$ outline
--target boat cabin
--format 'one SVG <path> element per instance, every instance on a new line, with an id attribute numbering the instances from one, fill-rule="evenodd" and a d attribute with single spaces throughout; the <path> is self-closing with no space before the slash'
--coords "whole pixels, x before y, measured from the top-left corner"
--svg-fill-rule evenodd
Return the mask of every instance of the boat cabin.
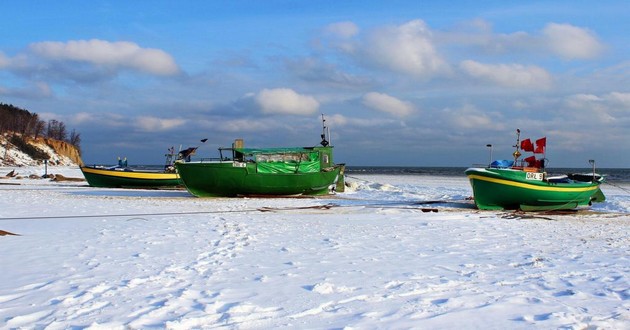
<path id="1" fill-rule="evenodd" d="M 310 173 L 324 171 L 334 166 L 332 152 L 332 147 L 327 146 L 282 148 L 244 148 L 241 139 L 235 141 L 232 148 L 219 148 L 220 156 L 221 161 L 232 161 L 235 165 L 244 167 L 248 164 L 255 164 L 257 173 Z"/>

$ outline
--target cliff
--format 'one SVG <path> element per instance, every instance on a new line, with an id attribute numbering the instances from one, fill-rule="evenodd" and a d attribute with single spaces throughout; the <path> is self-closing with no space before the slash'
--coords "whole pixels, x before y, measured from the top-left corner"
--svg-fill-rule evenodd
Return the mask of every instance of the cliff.
<path id="1" fill-rule="evenodd" d="M 24 138 L 24 142 L 49 156 L 48 165 L 64 165 L 68 166 L 75 165 L 83 165 L 79 150 L 75 147 L 67 142 L 45 138 L 39 138 L 35 139 L 29 138 Z M 11 137 L 14 133 L 8 133 L 0 136 L 0 166 L 32 166 L 41 165 L 45 162 L 41 159 L 35 159 L 26 153 L 19 147 L 11 143 Z"/>
<path id="2" fill-rule="evenodd" d="M 43 138 L 43 143 L 44 143 L 52 148 L 56 154 L 60 156 L 64 156 L 70 159 L 74 164 L 79 165 L 83 165 L 83 162 L 81 158 L 79 150 L 74 146 L 64 141 L 55 140 L 53 139 Z"/>

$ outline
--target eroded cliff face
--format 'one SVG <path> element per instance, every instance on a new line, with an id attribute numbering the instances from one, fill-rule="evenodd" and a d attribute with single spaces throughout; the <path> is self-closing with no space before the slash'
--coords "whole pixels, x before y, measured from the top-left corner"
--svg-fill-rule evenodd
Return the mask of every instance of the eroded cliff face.
<path id="1" fill-rule="evenodd" d="M 27 138 L 24 141 L 48 155 L 48 165 L 83 165 L 79 150 L 72 145 L 66 142 L 47 138 L 39 138 L 35 139 Z M 22 151 L 16 146 L 11 143 L 10 136 L 17 133 L 6 133 L 0 135 L 0 166 L 34 166 L 41 165 L 45 162 L 41 159 L 34 159 L 30 156 Z"/>
<path id="2" fill-rule="evenodd" d="M 41 138 L 41 140 L 55 151 L 55 153 L 59 155 L 68 157 L 74 163 L 81 166 L 84 165 L 79 152 L 76 147 L 66 142 L 52 139 L 45 138 Z"/>

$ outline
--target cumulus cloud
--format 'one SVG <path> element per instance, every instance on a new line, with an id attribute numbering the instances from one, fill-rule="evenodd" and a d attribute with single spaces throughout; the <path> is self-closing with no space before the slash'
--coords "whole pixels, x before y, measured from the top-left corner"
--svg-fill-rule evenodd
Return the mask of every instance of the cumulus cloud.
<path id="1" fill-rule="evenodd" d="M 48 83 L 42 82 L 36 82 L 34 83 L 35 89 L 35 93 L 41 97 L 49 97 L 53 95 L 53 93 L 51 88 Z"/>
<path id="2" fill-rule="evenodd" d="M 405 117 L 409 115 L 414 112 L 414 107 L 411 103 L 402 101 L 396 98 L 386 94 L 374 92 L 371 92 L 364 95 L 362 101 L 364 105 L 373 109 L 393 115 L 397 117 Z"/>
<path id="3" fill-rule="evenodd" d="M 586 29 L 567 24 L 563 24 L 549 23 L 543 30 L 543 34 L 549 48 L 556 54 L 567 59 L 591 59 L 596 57 L 603 51 L 603 46 L 600 42 L 595 34 Z"/>
<path id="4" fill-rule="evenodd" d="M 608 95 L 608 98 L 612 100 L 612 101 L 625 107 L 629 107 L 630 109 L 630 93 L 612 92 Z"/>
<path id="5" fill-rule="evenodd" d="M 609 97 L 605 96 L 603 97 L 591 94 L 577 94 L 566 97 L 565 104 L 572 110 L 571 115 L 576 118 L 581 118 L 583 122 L 587 122 L 591 125 L 597 123 L 597 122 L 606 124 L 613 123 L 616 121 L 614 114 L 615 107 L 611 107 Z"/>
<path id="6" fill-rule="evenodd" d="M 581 118 L 584 121 L 592 124 L 598 121 L 605 124 L 615 123 L 618 124 L 630 118 L 628 110 L 630 109 L 630 93 L 612 92 L 604 95 L 584 94 L 576 94 L 566 97 L 565 102 L 566 106 L 572 110 L 572 116 Z"/>
<path id="7" fill-rule="evenodd" d="M 598 96 L 591 94 L 575 94 L 567 98 L 567 103 L 570 107 L 575 108 L 581 108 L 592 102 L 599 102 L 603 99 Z"/>
<path id="8" fill-rule="evenodd" d="M 526 66 L 518 64 L 485 64 L 470 60 L 460 62 L 460 67 L 464 72 L 473 77 L 479 79 L 492 82 L 504 87 L 523 88 L 545 89 L 550 87 L 552 83 L 552 76 L 545 70 L 537 66 Z"/>
<path id="9" fill-rule="evenodd" d="M 74 113 L 70 119 L 73 124 L 77 124 L 88 123 L 92 121 L 93 119 L 93 114 L 86 112 L 79 112 L 75 114 Z"/>
<path id="10" fill-rule="evenodd" d="M 47 83 L 39 81 L 30 82 L 30 83 L 23 87 L 13 88 L 7 88 L 0 86 L 0 95 L 4 95 L 24 98 L 35 99 L 40 99 L 52 97 L 54 93 L 51 88 Z"/>
<path id="11" fill-rule="evenodd" d="M 167 131 L 184 125 L 186 121 L 182 119 L 173 118 L 171 119 L 166 119 L 149 116 L 138 116 L 135 121 L 135 125 L 142 130 L 151 132 L 160 131 Z"/>
<path id="12" fill-rule="evenodd" d="M 262 89 L 254 98 L 256 102 L 261 108 L 263 113 L 272 114 L 310 115 L 316 112 L 319 107 L 319 103 L 313 96 L 303 95 L 297 93 L 291 89 L 285 88 L 279 88 L 275 89 Z"/>
<path id="13" fill-rule="evenodd" d="M 540 43 L 534 36 L 522 31 L 518 31 L 511 33 L 494 33 L 491 22 L 481 19 L 476 19 L 471 21 L 467 21 L 460 24 L 453 30 L 449 31 L 436 32 L 436 38 L 442 44 L 458 46 L 469 46 L 479 50 L 483 54 L 498 54 L 512 52 L 520 52 L 534 49 Z"/>
<path id="14" fill-rule="evenodd" d="M 327 120 L 329 126 L 340 127 L 347 125 L 349 121 L 348 118 L 340 114 L 333 114 L 335 115 L 326 116 L 326 122 Z"/>
<path id="15" fill-rule="evenodd" d="M 330 24 L 324 28 L 325 32 L 329 35 L 342 38 L 349 38 L 353 37 L 359 33 L 359 27 L 352 22 L 348 21 L 340 22 Z"/>
<path id="16" fill-rule="evenodd" d="M 274 120 L 270 121 L 263 118 L 242 118 L 240 119 L 231 119 L 223 121 L 219 127 L 213 128 L 223 132 L 236 133 L 243 134 L 243 132 L 259 132 L 273 130 L 277 129 L 278 125 L 278 121 Z M 215 124 L 213 122 L 213 127 Z"/>
<path id="17" fill-rule="evenodd" d="M 322 31 L 322 38 L 313 39 L 313 46 L 317 47 L 325 45 L 328 47 L 339 50 L 343 53 L 354 54 L 359 43 L 353 38 L 359 34 L 359 28 L 354 22 L 347 21 L 330 24 L 324 27 Z"/>
<path id="18" fill-rule="evenodd" d="M 369 77 L 365 76 L 360 76 L 348 73 L 341 70 L 335 65 L 321 61 L 315 58 L 304 58 L 306 59 L 294 60 L 295 61 L 287 60 L 286 62 L 286 66 L 289 70 L 302 79 L 309 82 L 314 82 L 333 86 L 334 87 L 345 87 L 349 88 L 368 85 L 371 81 Z"/>
<path id="19" fill-rule="evenodd" d="M 494 54 L 506 54 L 510 53 L 517 54 L 533 54 L 546 56 L 552 54 L 568 60 L 577 59 L 592 59 L 601 54 L 605 47 L 594 33 L 587 29 L 568 24 L 548 23 L 542 30 L 535 33 L 530 33 L 522 31 L 517 31 L 510 33 L 497 33 L 493 31 L 491 23 L 479 19 L 461 24 L 451 31 L 439 31 L 435 33 L 441 45 L 460 47 L 465 46 L 470 46 L 479 50 L 483 53 Z"/>
<path id="20" fill-rule="evenodd" d="M 447 117 L 450 120 L 451 124 L 458 128 L 464 129 L 483 130 L 501 130 L 504 126 L 501 122 L 493 119 L 488 113 L 481 111 L 472 105 L 466 104 L 462 108 L 453 110 L 449 109 L 445 110 Z"/>
<path id="21" fill-rule="evenodd" d="M 386 27 L 375 30 L 368 38 L 367 43 L 363 46 L 365 55 L 373 62 L 382 67 L 398 72 L 408 74 L 418 77 L 427 78 L 441 72 L 445 72 L 449 70 L 448 64 L 438 53 L 432 41 L 432 33 L 423 20 L 414 20 L 399 26 Z"/>
<path id="22" fill-rule="evenodd" d="M 0 52 L 0 69 L 4 68 L 9 66 L 10 62 L 10 59 L 2 52 Z"/>
<path id="23" fill-rule="evenodd" d="M 112 42 L 95 39 L 90 40 L 80 40 L 64 42 L 54 42 L 50 41 L 35 43 L 31 44 L 29 48 L 33 53 L 50 60 L 83 62 L 95 65 L 116 68 L 126 68 L 157 75 L 171 75 L 176 74 L 180 71 L 172 56 L 162 50 L 150 48 L 142 48 L 135 43 L 122 41 L 118 42 Z"/>

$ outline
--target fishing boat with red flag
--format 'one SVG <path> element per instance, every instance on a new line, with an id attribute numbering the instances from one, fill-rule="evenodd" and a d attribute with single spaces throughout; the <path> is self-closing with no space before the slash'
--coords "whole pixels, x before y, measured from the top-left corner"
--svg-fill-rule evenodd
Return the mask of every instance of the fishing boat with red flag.
<path id="1" fill-rule="evenodd" d="M 473 191 L 475 204 L 479 209 L 488 210 L 518 209 L 525 211 L 566 210 L 589 206 L 594 202 L 601 202 L 606 199 L 600 189 L 600 184 L 604 181 L 604 177 L 595 173 L 594 160 L 590 161 L 593 166 L 593 171 L 592 175 L 581 174 L 577 175 L 572 174 L 556 176 L 549 176 L 545 170 L 546 137 L 540 138 L 533 143 L 529 138 L 520 142 L 520 130 L 517 128 L 517 139 L 513 156 L 514 160 L 495 160 L 486 168 L 469 168 L 465 172 L 470 181 Z M 531 152 L 534 154 L 520 160 L 521 150 L 525 152 Z"/>

